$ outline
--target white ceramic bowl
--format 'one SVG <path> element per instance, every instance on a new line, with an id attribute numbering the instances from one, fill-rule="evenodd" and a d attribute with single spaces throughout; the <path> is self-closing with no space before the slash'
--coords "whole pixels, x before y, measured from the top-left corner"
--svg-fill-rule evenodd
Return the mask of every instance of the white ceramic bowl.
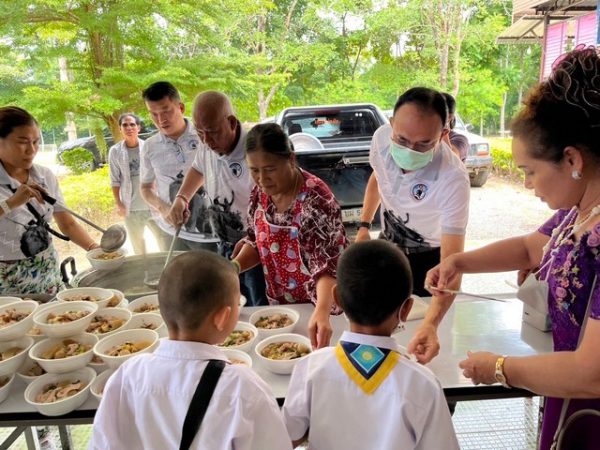
<path id="1" fill-rule="evenodd" d="M 158 333 L 161 338 L 168 336 L 168 331 L 165 323 L 161 315 L 156 313 L 137 313 L 132 316 L 126 327 L 128 329 L 148 329 L 147 326 L 152 325 L 156 328 L 151 328 Z"/>
<path id="2" fill-rule="evenodd" d="M 8 304 L 22 301 L 22 298 L 17 297 L 5 296 L 0 296 L 0 306 L 3 306 Z"/>
<path id="3" fill-rule="evenodd" d="M 25 336 L 18 339 L 10 341 L 0 342 L 0 352 L 4 352 L 9 349 L 16 347 L 23 349 L 19 353 L 5 360 L 0 361 L 0 376 L 12 375 L 20 368 L 26 359 L 29 349 L 33 346 L 34 342 L 32 338 Z"/>
<path id="4" fill-rule="evenodd" d="M 108 289 L 93 287 L 83 287 L 81 288 L 74 288 L 61 291 L 56 294 L 57 300 L 64 302 L 83 301 L 87 301 L 91 303 L 95 303 L 100 308 L 105 308 L 114 295 L 112 291 Z M 89 296 L 96 299 L 95 301 L 81 300 L 76 300 L 82 296 Z"/>
<path id="5" fill-rule="evenodd" d="M 58 338 L 46 339 L 34 345 L 29 352 L 29 357 L 36 362 L 49 373 L 65 373 L 74 371 L 85 367 L 91 360 L 93 356 L 93 347 L 98 341 L 98 337 L 88 333 L 81 334 L 66 338 Z M 82 344 L 90 346 L 89 350 L 77 355 L 58 359 L 48 359 L 41 357 L 44 353 L 60 345 L 67 339 Z"/>
<path id="6" fill-rule="evenodd" d="M 82 333 L 87 329 L 98 309 L 98 304 L 86 301 L 57 302 L 41 311 L 35 313 L 33 319 L 34 325 L 41 330 L 42 333 L 49 337 L 66 337 Z M 61 315 L 70 311 L 85 311 L 89 313 L 85 316 L 71 322 L 55 324 L 47 324 L 47 318 L 49 314 Z"/>
<path id="7" fill-rule="evenodd" d="M 96 248 L 86 253 L 86 256 L 91 265 L 93 269 L 106 271 L 109 270 L 114 270 L 118 268 L 125 262 L 126 251 L 123 247 L 119 249 L 114 252 L 110 252 L 118 255 L 112 259 L 100 259 L 99 256 L 108 253 L 100 248 Z"/>
<path id="8" fill-rule="evenodd" d="M 234 331 L 238 330 L 241 331 L 248 331 L 252 333 L 252 336 L 250 340 L 246 342 L 239 345 L 235 345 L 225 346 L 219 345 L 220 348 L 225 349 L 232 349 L 239 350 L 247 352 L 250 351 L 257 338 L 259 333 L 255 326 L 247 322 L 240 321 L 235 325 Z"/>
<path id="9" fill-rule="evenodd" d="M 1 387 L 0 388 L 0 403 L 7 399 L 11 389 L 11 387 L 15 379 L 15 374 L 11 374 L 13 375 L 9 375 L 0 377 L 0 381 L 8 377 L 8 381 Z"/>
<path id="10" fill-rule="evenodd" d="M 133 301 L 129 302 L 128 309 L 134 314 L 145 312 L 152 312 L 158 314 L 160 310 L 156 309 L 149 311 L 137 311 L 145 305 L 153 305 L 158 308 L 159 303 L 158 302 L 158 294 L 152 294 L 144 296 L 140 297 Z"/>
<path id="11" fill-rule="evenodd" d="M 97 335 L 100 340 L 115 333 L 123 330 L 127 329 L 126 326 L 130 320 L 132 316 L 132 314 L 129 310 L 120 308 L 104 308 L 98 310 L 92 319 L 89 326 L 86 330 L 86 332 L 91 333 Z M 119 319 L 123 321 L 122 325 L 117 328 L 113 330 L 109 331 L 103 333 L 98 330 L 93 332 L 90 327 L 91 327 L 96 317 L 113 318 Z"/>
<path id="12" fill-rule="evenodd" d="M 18 370 L 16 374 L 21 379 L 27 384 L 29 384 L 40 376 L 46 373 L 45 370 L 34 361 L 28 357 L 24 363 Z M 39 366 L 44 372 L 39 375 L 29 375 L 27 372 L 32 369 L 35 365 Z"/>
<path id="13" fill-rule="evenodd" d="M 47 336 L 36 326 L 32 322 L 32 327 L 27 331 L 26 336 L 32 337 L 36 343 L 47 338 Z M 37 314 L 47 310 L 48 309 L 60 303 L 55 301 L 54 301 L 46 303 L 39 304 L 33 316 L 37 315 Z M 37 329 L 37 333 L 35 332 Z"/>
<path id="14" fill-rule="evenodd" d="M 290 308 L 277 306 L 268 306 L 270 307 L 265 307 L 251 314 L 249 318 L 249 323 L 255 326 L 258 330 L 260 339 L 275 335 L 285 333 L 291 333 L 294 329 L 300 317 L 298 312 Z M 292 324 L 284 327 L 278 328 L 268 329 L 256 327 L 256 322 L 262 317 L 273 315 L 274 314 L 285 314 L 292 320 Z"/>
<path id="15" fill-rule="evenodd" d="M 235 360 L 244 362 L 242 363 L 251 369 L 253 361 L 251 357 L 244 351 L 226 348 L 223 348 L 222 350 L 232 364 L 241 364 L 233 361 Z"/>
<path id="16" fill-rule="evenodd" d="M 98 356 L 94 354 L 93 358 L 92 359 L 88 364 L 89 367 L 93 368 L 96 372 L 98 374 L 102 373 L 108 369 L 108 367 L 106 363 L 102 360 L 102 362 L 94 362 L 94 357 L 98 359 Z"/>
<path id="17" fill-rule="evenodd" d="M 87 400 L 90 390 L 90 386 L 96 377 L 96 372 L 89 367 L 85 367 L 76 371 L 62 374 L 46 374 L 39 377 L 28 385 L 25 390 L 24 395 L 26 402 L 33 406 L 40 413 L 47 416 L 58 416 L 66 414 L 80 407 Z M 73 382 L 78 380 L 85 384 L 84 388 L 81 391 L 74 395 L 52 403 L 37 403 L 36 396 L 41 393 L 47 385 L 63 382 Z"/>
<path id="18" fill-rule="evenodd" d="M 90 386 L 90 390 L 93 396 L 97 398 L 99 402 L 102 398 L 104 388 L 109 378 L 116 370 L 106 370 L 97 376 Z"/>
<path id="19" fill-rule="evenodd" d="M 272 343 L 285 342 L 293 342 L 305 344 L 312 351 L 311 341 L 305 336 L 291 333 L 287 333 L 269 337 L 259 342 L 255 348 L 255 352 L 262 365 L 271 372 L 279 374 L 290 374 L 298 361 L 307 357 L 308 355 L 299 358 L 288 360 L 275 360 L 264 357 L 261 352 L 266 346 Z"/>
<path id="20" fill-rule="evenodd" d="M 24 300 L 26 301 L 21 301 L 10 303 L 0 307 L 0 316 L 9 312 L 10 311 L 14 311 L 17 313 L 27 314 L 28 315 L 18 322 L 0 328 L 0 341 L 12 340 L 17 339 L 25 335 L 33 326 L 33 319 L 34 313 L 39 306 L 37 302 L 32 300 Z"/>
<path id="21" fill-rule="evenodd" d="M 113 295 L 107 304 L 106 307 L 126 307 L 128 303 L 127 299 L 126 299 L 124 294 L 122 291 L 114 289 L 108 289 L 113 292 Z"/>
<path id="22" fill-rule="evenodd" d="M 126 360 L 139 354 L 152 352 L 157 346 L 159 342 L 159 336 L 156 331 L 147 329 L 134 329 L 130 330 L 120 331 L 99 341 L 94 348 L 94 353 L 104 360 L 107 365 L 110 369 L 115 369 L 121 365 Z M 137 352 L 131 354 L 119 356 L 110 356 L 106 353 L 114 347 L 128 342 L 137 343 L 144 341 L 149 342 L 149 346 Z"/>

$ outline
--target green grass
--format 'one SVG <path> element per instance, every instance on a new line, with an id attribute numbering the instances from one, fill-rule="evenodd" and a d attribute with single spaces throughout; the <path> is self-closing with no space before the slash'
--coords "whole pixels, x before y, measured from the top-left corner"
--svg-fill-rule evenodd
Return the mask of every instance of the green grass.
<path id="1" fill-rule="evenodd" d="M 65 200 L 67 206 L 76 212 L 101 226 L 107 226 L 114 221 L 114 201 L 110 184 L 108 165 L 102 168 L 92 172 L 79 175 L 68 175 L 61 177 L 59 181 Z"/>

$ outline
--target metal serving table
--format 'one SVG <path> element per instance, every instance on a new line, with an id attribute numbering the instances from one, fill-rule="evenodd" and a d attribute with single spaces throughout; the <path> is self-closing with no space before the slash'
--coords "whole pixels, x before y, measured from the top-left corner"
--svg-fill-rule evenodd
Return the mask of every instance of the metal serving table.
<path id="1" fill-rule="evenodd" d="M 469 379 L 464 378 L 457 363 L 466 357 L 467 350 L 486 350 L 502 354 L 517 355 L 531 355 L 553 351 L 551 333 L 544 333 L 521 321 L 522 303 L 515 299 L 510 299 L 504 303 L 491 301 L 473 301 L 458 297 L 444 318 L 438 330 L 441 352 L 428 366 L 440 380 L 448 400 L 458 401 L 530 396 L 534 394 L 522 389 L 507 389 L 499 385 L 473 385 Z M 15 379 L 9 398 L 0 404 L 0 427 L 18 427 L 1 446 L 0 450 L 10 447 L 19 434 L 26 432 L 29 444 L 31 437 L 28 427 L 49 425 L 60 426 L 64 448 L 70 448 L 68 433 L 64 433 L 64 425 L 91 424 L 99 402 L 92 396 L 78 409 L 66 415 L 55 417 L 43 416 L 25 401 L 23 395 L 26 385 L 21 379 Z M 274 374 L 265 369 L 252 350 L 253 368 L 270 386 L 281 405 L 286 395 L 290 376 Z M 308 321 L 314 307 L 309 304 L 289 306 L 301 313 L 295 332 L 306 334 Z M 422 320 L 413 320 L 406 323 L 405 330 L 393 335 L 400 345 L 406 346 Z M 336 342 L 344 330 L 348 329 L 348 323 L 344 315 L 330 317 L 333 329 L 332 344 Z M 240 320 L 247 321 L 250 315 L 262 307 L 243 307 L 240 314 Z"/>

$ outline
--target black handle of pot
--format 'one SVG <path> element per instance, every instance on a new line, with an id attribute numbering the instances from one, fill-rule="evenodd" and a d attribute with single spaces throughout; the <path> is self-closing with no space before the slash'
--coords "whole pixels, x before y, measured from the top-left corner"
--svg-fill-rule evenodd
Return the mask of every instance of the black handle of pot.
<path id="1" fill-rule="evenodd" d="M 66 268 L 67 264 L 70 264 L 71 270 L 71 275 L 74 277 L 77 273 L 77 271 L 75 263 L 75 259 L 72 257 L 67 257 L 60 265 L 60 269 L 63 282 L 69 287 L 70 287 L 70 281 L 68 273 L 67 275 L 67 270 Z"/>

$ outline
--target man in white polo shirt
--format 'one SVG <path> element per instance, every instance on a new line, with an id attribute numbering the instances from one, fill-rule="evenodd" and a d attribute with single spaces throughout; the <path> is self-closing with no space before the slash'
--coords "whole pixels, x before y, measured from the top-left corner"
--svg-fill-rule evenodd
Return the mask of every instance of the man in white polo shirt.
<path id="1" fill-rule="evenodd" d="M 225 94 L 215 91 L 205 91 L 196 97 L 193 108 L 193 118 L 196 129 L 202 142 L 198 149 L 195 159 L 178 192 L 167 219 L 173 224 L 189 223 L 193 218 L 187 212 L 187 204 L 192 194 L 203 188 L 209 202 L 208 213 L 212 226 L 220 240 L 219 253 L 228 258 L 232 255 L 235 246 L 246 233 L 247 215 L 250 193 L 254 184 L 250 176 L 245 157 L 246 132 L 236 117 L 230 100 Z M 265 284 L 262 265 L 240 274 L 241 291 L 251 305 L 266 305 Z"/>
<path id="2" fill-rule="evenodd" d="M 470 192 L 469 179 L 465 167 L 443 140 L 448 131 L 446 127 L 448 111 L 445 99 L 441 93 L 427 88 L 412 88 L 398 98 L 390 124 L 380 127 L 373 136 L 370 152 L 370 161 L 373 171 L 368 183 L 363 204 L 363 210 L 357 236 L 357 241 L 369 239 L 369 229 L 377 208 L 381 205 L 382 237 L 394 243 L 405 252 L 409 260 L 413 276 L 414 293 L 418 295 L 431 296 L 424 288 L 425 273 L 451 254 L 464 251 L 465 234 L 468 218 Z M 454 296 L 434 297 L 423 323 L 415 333 L 408 350 L 414 352 L 420 362 L 425 363 L 431 360 L 439 351 L 436 328 L 453 301 Z M 459 283 L 451 289 L 459 289 Z"/>
<path id="3" fill-rule="evenodd" d="M 144 199 L 153 210 L 153 218 L 160 229 L 159 247 L 163 251 L 167 250 L 175 232 L 175 228 L 167 219 L 171 206 L 175 199 L 185 175 L 192 165 L 201 142 L 193 124 L 184 117 L 184 105 L 176 88 L 169 82 L 161 81 L 153 84 L 143 91 L 143 98 L 159 133 L 147 139 L 141 154 L 141 186 L 140 191 Z M 202 189 L 191 193 L 186 199 L 190 212 L 190 220 L 182 227 L 179 238 L 175 244 L 175 250 L 186 250 L 203 249 L 216 251 L 219 240 L 211 225 L 208 209 L 211 203 Z"/>

